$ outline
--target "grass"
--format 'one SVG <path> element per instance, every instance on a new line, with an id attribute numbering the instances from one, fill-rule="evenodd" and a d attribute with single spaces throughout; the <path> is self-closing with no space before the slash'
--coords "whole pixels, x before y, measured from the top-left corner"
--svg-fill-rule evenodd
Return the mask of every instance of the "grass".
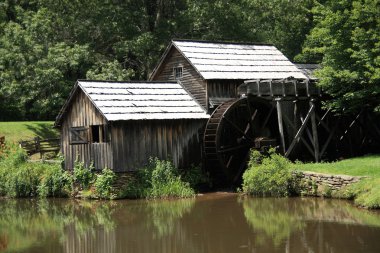
<path id="1" fill-rule="evenodd" d="M 331 174 L 337 174 L 357 176 L 364 176 L 369 178 L 363 179 L 359 182 L 348 187 L 340 191 L 339 196 L 345 198 L 354 199 L 355 203 L 360 206 L 373 209 L 380 209 L 380 155 L 371 155 L 367 156 L 348 159 L 331 163 L 301 164 L 295 164 L 296 169 L 303 171 L 310 171 Z"/>
<path id="2" fill-rule="evenodd" d="M 296 168 L 303 171 L 308 171 L 324 173 L 333 174 L 339 174 L 357 176 L 363 176 L 376 177 L 380 178 L 380 155 L 368 155 L 370 156 L 359 157 L 348 159 L 330 163 L 314 163 L 296 164 Z"/>
<path id="3" fill-rule="evenodd" d="M 13 142 L 17 142 L 21 140 L 28 140 L 38 136 L 42 138 L 57 138 L 59 135 L 57 130 L 53 128 L 54 121 L 22 121 L 18 122 L 0 122 L 0 136 L 5 136 L 6 141 Z"/>

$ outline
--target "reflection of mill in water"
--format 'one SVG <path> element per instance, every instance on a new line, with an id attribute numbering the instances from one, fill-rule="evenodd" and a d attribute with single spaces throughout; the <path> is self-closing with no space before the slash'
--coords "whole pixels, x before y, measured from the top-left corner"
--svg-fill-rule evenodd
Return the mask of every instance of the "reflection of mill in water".
<path id="1" fill-rule="evenodd" d="M 163 252 L 167 253 L 182 252 L 219 252 L 223 253 L 240 252 L 340 252 L 357 252 L 363 249 L 363 244 L 360 240 L 376 242 L 376 235 L 380 235 L 380 219 L 378 215 L 357 209 L 348 202 L 316 199 L 256 199 L 246 198 L 238 200 L 234 195 L 210 195 L 190 200 L 148 202 L 142 201 L 118 203 L 101 214 L 96 213 L 91 215 L 97 217 L 99 223 L 90 223 L 86 229 L 75 223 L 68 226 L 65 231 L 67 235 L 64 245 L 64 252 Z M 366 245 L 368 252 L 378 252 L 376 244 Z M 374 225 L 373 230 L 363 225 Z"/>

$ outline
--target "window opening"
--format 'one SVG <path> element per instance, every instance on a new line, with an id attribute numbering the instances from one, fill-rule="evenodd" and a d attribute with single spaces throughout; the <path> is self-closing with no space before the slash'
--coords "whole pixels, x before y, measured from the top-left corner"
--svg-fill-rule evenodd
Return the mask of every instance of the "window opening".
<path id="1" fill-rule="evenodd" d="M 91 128 L 91 132 L 92 136 L 91 137 L 92 143 L 103 143 L 107 142 L 105 127 L 104 125 L 92 125 Z"/>
<path id="2" fill-rule="evenodd" d="M 183 68 L 181 67 L 175 67 L 174 70 L 174 75 L 175 79 L 179 79 L 182 78 L 183 72 Z"/>

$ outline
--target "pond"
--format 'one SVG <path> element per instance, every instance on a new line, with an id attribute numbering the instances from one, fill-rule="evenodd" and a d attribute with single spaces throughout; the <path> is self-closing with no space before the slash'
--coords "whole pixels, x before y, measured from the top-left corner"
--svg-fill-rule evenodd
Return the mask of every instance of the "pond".
<path id="1" fill-rule="evenodd" d="M 126 200 L 105 202 L 101 201 L 82 201 L 57 199 L 49 200 L 32 200 L 28 199 L 14 200 L 0 200 L 0 252 L 68 252 L 72 253 L 91 252 L 150 252 L 161 252 L 170 253 L 187 252 L 191 253 L 214 252 L 222 253 L 247 252 L 380 252 L 380 213 L 356 208 L 350 202 L 336 200 L 313 198 L 293 198 L 285 199 L 240 197 L 235 194 L 216 193 L 202 195 L 194 199 L 180 200 L 150 201 L 141 200 L 137 201 Z"/>

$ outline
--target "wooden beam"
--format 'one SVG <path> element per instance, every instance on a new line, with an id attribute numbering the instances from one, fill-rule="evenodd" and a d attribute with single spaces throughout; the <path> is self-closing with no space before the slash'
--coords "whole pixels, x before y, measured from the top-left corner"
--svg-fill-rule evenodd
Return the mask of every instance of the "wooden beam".
<path id="1" fill-rule="evenodd" d="M 288 149 L 285 154 L 285 158 L 286 156 L 287 158 L 294 147 L 297 141 L 297 140 L 301 135 L 305 129 L 307 125 L 307 123 L 311 116 L 311 112 L 315 110 L 314 104 L 313 106 L 312 104 L 300 128 L 294 138 Z"/>
<path id="2" fill-rule="evenodd" d="M 253 143 L 254 143 L 254 140 L 250 137 L 242 130 L 233 122 L 224 116 L 223 115 L 223 119 L 224 119 L 233 127 L 245 137 Z"/>
<path id="3" fill-rule="evenodd" d="M 302 137 L 302 134 L 301 136 L 297 138 L 297 142 L 298 144 L 300 139 L 301 140 L 308 150 L 313 157 L 314 153 L 314 152 L 310 145 L 309 145 L 305 139 L 305 138 Z M 288 117 L 284 114 L 284 119 L 288 125 L 289 124 L 296 132 L 298 128 L 295 127 Z M 290 152 L 293 150 L 290 150 L 289 154 L 290 156 Z"/>
<path id="4" fill-rule="evenodd" d="M 285 143 L 285 140 L 283 124 L 282 109 L 281 103 L 281 99 L 279 98 L 277 98 L 276 101 L 277 110 L 278 122 L 279 131 L 281 140 L 282 152 L 284 155 L 286 151 Z"/>
<path id="5" fill-rule="evenodd" d="M 311 114 L 312 134 L 313 138 L 314 154 L 315 162 L 319 162 L 319 144 L 317 128 L 316 119 L 316 114 L 314 109 L 311 113 Z M 311 107 L 315 107 L 313 98 L 310 102 L 309 101 Z"/>
<path id="6" fill-rule="evenodd" d="M 330 133 L 326 141 L 321 150 L 320 155 L 320 159 L 321 159 L 326 150 L 332 139 L 337 129 L 339 124 L 339 119 Z"/>
<path id="7" fill-rule="evenodd" d="M 274 103 L 270 110 L 265 119 L 261 127 L 262 128 L 264 128 L 267 124 L 274 110 L 275 106 Z"/>
<path id="8" fill-rule="evenodd" d="M 350 124 L 346 130 L 345 130 L 343 134 L 339 139 L 341 142 L 345 136 L 353 125 L 355 124 L 357 120 L 361 115 L 363 111 L 362 109 L 360 112 Z"/>

